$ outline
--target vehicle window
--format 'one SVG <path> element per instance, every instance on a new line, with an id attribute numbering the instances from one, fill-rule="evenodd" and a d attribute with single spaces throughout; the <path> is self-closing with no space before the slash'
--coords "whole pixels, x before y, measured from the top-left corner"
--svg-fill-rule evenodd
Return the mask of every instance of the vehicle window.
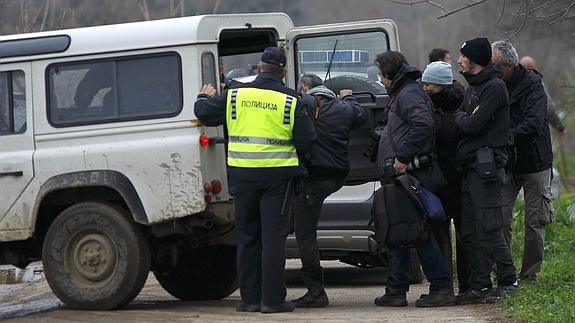
<path id="1" fill-rule="evenodd" d="M 202 54 L 201 62 L 202 66 L 202 84 L 210 84 L 217 89 L 216 82 L 216 74 L 215 59 L 213 54 L 207 52 Z"/>
<path id="2" fill-rule="evenodd" d="M 388 39 L 384 32 L 375 31 L 350 34 L 344 34 L 324 36 L 308 36 L 296 40 L 296 48 L 297 52 L 296 63 L 298 74 L 313 73 L 325 80 L 325 85 L 337 92 L 344 87 L 356 91 L 368 91 L 374 94 L 385 94 L 385 88 L 378 79 L 378 70 L 374 63 L 376 55 L 389 50 Z"/>
<path id="3" fill-rule="evenodd" d="M 175 54 L 157 56 L 141 56 L 93 61 L 55 64 L 49 66 L 48 71 L 49 118 L 51 123 L 56 126 L 68 126 L 174 116 L 181 111 L 182 103 L 181 65 L 179 57 Z"/>
<path id="4" fill-rule="evenodd" d="M 24 133 L 26 130 L 26 103 L 25 80 L 24 73 L 21 71 L 12 71 L 8 72 L 0 72 L 0 135 L 7 135 Z"/>

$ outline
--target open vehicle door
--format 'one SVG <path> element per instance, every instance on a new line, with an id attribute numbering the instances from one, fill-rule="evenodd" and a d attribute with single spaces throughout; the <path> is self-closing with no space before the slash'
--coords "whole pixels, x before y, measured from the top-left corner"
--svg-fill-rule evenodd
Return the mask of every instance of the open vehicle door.
<path id="1" fill-rule="evenodd" d="M 386 19 L 313 26 L 298 27 L 289 31 L 286 37 L 286 50 L 288 58 L 287 68 L 289 73 L 287 82 L 290 87 L 296 87 L 298 76 L 307 73 L 314 73 L 324 80 L 326 86 L 338 94 L 340 89 L 351 89 L 360 103 L 371 112 L 367 123 L 359 129 L 352 132 L 349 148 L 351 169 L 347 179 L 347 185 L 355 185 L 378 180 L 377 164 L 366 156 L 366 151 L 372 141 L 370 133 L 383 118 L 383 112 L 388 99 L 385 88 L 378 80 L 378 70 L 374 63 L 375 58 L 378 54 L 391 50 L 399 50 L 399 44 L 397 26 L 392 20 Z M 372 194 L 373 187 L 366 188 L 366 193 Z"/>

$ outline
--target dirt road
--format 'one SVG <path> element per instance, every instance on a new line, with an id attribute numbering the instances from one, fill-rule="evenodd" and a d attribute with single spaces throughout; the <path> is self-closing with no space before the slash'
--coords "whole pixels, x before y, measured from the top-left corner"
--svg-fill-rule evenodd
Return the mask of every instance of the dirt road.
<path id="1" fill-rule="evenodd" d="M 185 302 L 177 300 L 164 292 L 151 275 L 146 285 L 135 301 L 122 310 L 102 312 L 98 311 L 75 311 L 66 309 L 50 291 L 47 283 L 43 280 L 32 284 L 0 285 L 0 318 L 7 318 L 6 322 L 182 322 L 261 322 L 284 321 L 329 322 L 505 322 L 514 320 L 501 314 L 494 305 L 457 306 L 428 309 L 415 308 L 414 303 L 421 293 L 427 293 L 427 284 L 413 285 L 408 295 L 409 304 L 408 308 L 384 308 L 373 305 L 373 299 L 383 293 L 384 286 L 381 281 L 385 274 L 381 269 L 361 270 L 330 261 L 326 270 L 326 281 L 331 304 L 328 308 L 318 309 L 298 309 L 292 313 L 268 314 L 234 312 L 234 305 L 240 300 L 238 291 L 224 300 L 201 302 Z M 300 297 L 304 292 L 295 269 L 288 269 L 288 299 Z M 298 262 L 290 261 L 287 267 L 296 268 Z"/>

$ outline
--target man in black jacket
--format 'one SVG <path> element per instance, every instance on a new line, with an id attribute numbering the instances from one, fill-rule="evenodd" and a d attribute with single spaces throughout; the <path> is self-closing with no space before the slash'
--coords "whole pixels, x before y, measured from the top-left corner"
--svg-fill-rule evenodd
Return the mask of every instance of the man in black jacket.
<path id="1" fill-rule="evenodd" d="M 340 90 L 339 100 L 333 91 L 324 86 L 321 78 L 314 74 L 305 74 L 300 77 L 298 84 L 298 89 L 302 95 L 302 99 L 307 101 L 308 114 L 314 122 L 317 138 L 305 163 L 309 176 L 302 181 L 302 186 L 294 204 L 295 233 L 302 265 L 303 279 L 308 290 L 304 296 L 294 300 L 296 307 L 326 307 L 329 302 L 324 289 L 323 274 L 317 242 L 317 227 L 323 203 L 328 196 L 342 187 L 349 170 L 348 144 L 350 137 L 350 131 L 359 127 L 367 121 L 367 113 L 353 96 L 351 90 Z"/>
<path id="2" fill-rule="evenodd" d="M 282 50 L 272 47 L 265 49 L 257 68 L 259 74 L 255 80 L 239 88 L 229 89 L 217 96 L 214 86 L 209 84 L 202 87 L 194 108 L 195 115 L 206 126 L 225 125 L 228 131 L 228 169 L 230 192 L 234 197 L 235 215 L 238 251 L 237 268 L 242 301 L 236 307 L 237 311 L 270 313 L 294 311 L 295 305 L 291 302 L 285 302 L 286 290 L 284 281 L 285 259 L 285 242 L 289 229 L 289 220 L 286 212 L 281 212 L 289 180 L 304 173 L 297 156 L 307 152 L 315 139 L 315 131 L 297 92 L 285 86 L 282 79 L 286 74 L 286 57 Z"/>
<path id="3" fill-rule="evenodd" d="M 503 69 L 503 78 L 509 91 L 511 132 L 514 139 L 514 157 L 503 188 L 503 195 L 505 223 L 505 235 L 507 243 L 511 246 L 512 213 L 519 190 L 523 187 L 525 203 L 525 225 L 524 246 L 521 270 L 519 274 L 519 279 L 535 280 L 542 264 L 544 252 L 545 225 L 552 222 L 553 212 L 551 190 L 550 185 L 551 169 L 553 159 L 547 113 L 547 98 L 542 83 L 541 76 L 537 71 L 527 69 L 518 63 L 518 55 L 512 44 L 505 41 L 497 41 L 492 44 L 493 53 L 492 58 L 493 63 L 497 64 Z"/>
<path id="4" fill-rule="evenodd" d="M 462 202 L 461 233 L 463 242 L 470 261 L 471 269 L 471 288 L 458 296 L 458 304 L 484 303 L 488 296 L 495 295 L 517 288 L 516 275 L 509 247 L 505 241 L 503 230 L 502 197 L 501 190 L 505 175 L 504 170 L 507 158 L 506 152 L 509 139 L 509 104 L 507 91 L 504 83 L 500 78 L 502 73 L 498 66 L 491 64 L 491 46 L 487 38 L 475 38 L 463 44 L 458 62 L 462 72 L 470 85 L 465 93 L 461 109 L 456 114 L 456 121 L 461 132 L 457 153 L 457 160 L 463 173 L 462 184 Z M 491 277 L 492 262 L 497 263 L 497 275 L 498 289 L 493 293 Z"/>
<path id="5" fill-rule="evenodd" d="M 390 165 L 396 174 L 408 172 L 408 165 L 416 160 L 428 159 L 431 163 L 409 171 L 413 175 L 425 186 L 431 190 L 432 183 L 430 174 L 434 163 L 433 153 L 434 147 L 434 131 L 432 113 L 432 102 L 417 81 L 421 76 L 421 72 L 414 67 L 410 66 L 405 58 L 400 52 L 388 51 L 377 56 L 375 62 L 379 69 L 382 83 L 386 86 L 389 95 L 387 123 L 380 139 L 378 154 L 378 163 L 384 175 L 390 173 L 385 166 Z M 418 256 L 426 277 L 430 283 L 429 294 L 421 297 L 416 303 L 416 307 L 429 307 L 454 305 L 455 301 L 449 275 L 436 242 L 432 237 L 417 246 Z M 379 306 L 407 306 L 406 294 L 409 288 L 408 274 L 410 263 L 409 248 L 390 248 L 388 254 L 389 273 L 384 295 L 376 298 L 373 302 Z"/>

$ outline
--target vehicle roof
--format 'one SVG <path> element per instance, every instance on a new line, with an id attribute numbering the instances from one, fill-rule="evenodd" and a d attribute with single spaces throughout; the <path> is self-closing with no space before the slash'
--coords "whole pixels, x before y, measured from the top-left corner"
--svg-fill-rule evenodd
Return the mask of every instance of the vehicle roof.
<path id="1" fill-rule="evenodd" d="M 0 36 L 0 45 L 8 46 L 20 40 L 66 35 L 71 39 L 70 46 L 62 53 L 41 54 L 28 57 L 24 56 L 0 58 L 1 62 L 20 61 L 30 59 L 41 59 L 45 58 L 88 54 L 150 48 L 199 43 L 213 43 L 218 41 L 221 30 L 227 29 L 258 28 L 273 28 L 277 30 L 280 40 L 284 38 L 287 32 L 293 28 L 293 21 L 284 13 L 221 14 L 195 16 L 157 20 L 59 30 L 14 35 Z"/>

